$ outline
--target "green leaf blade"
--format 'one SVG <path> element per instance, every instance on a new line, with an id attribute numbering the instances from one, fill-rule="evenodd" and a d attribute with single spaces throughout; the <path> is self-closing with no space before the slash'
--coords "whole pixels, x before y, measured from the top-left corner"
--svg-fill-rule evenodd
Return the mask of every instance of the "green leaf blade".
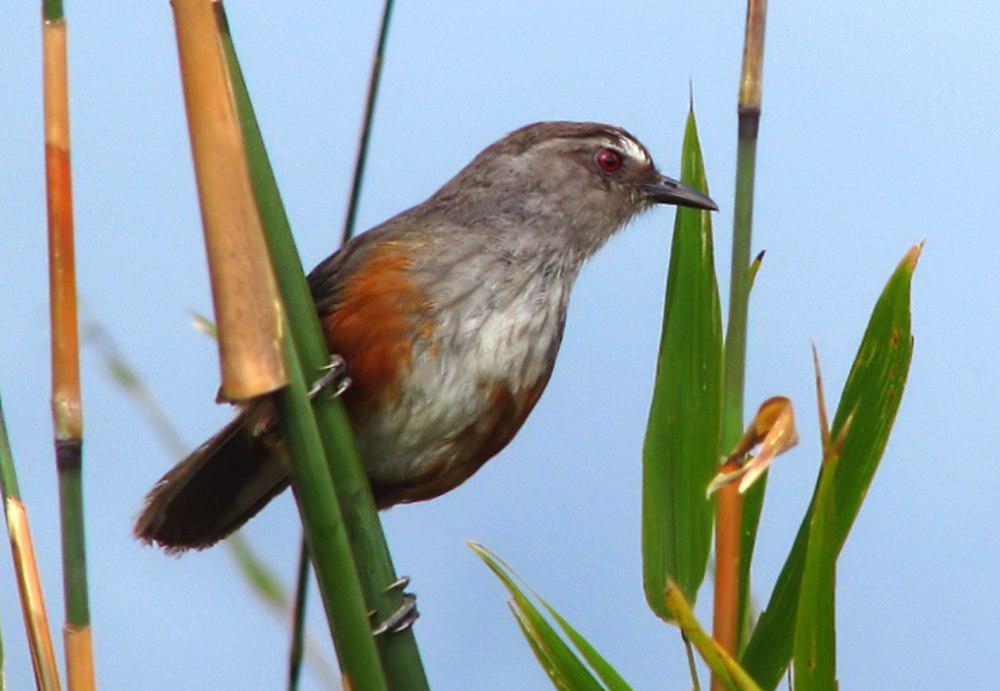
<path id="1" fill-rule="evenodd" d="M 815 506 L 809 526 L 808 545 L 796 616 L 793 650 L 795 689 L 799 691 L 837 691 L 836 673 L 835 596 L 836 562 L 839 549 L 835 534 L 836 508 L 836 485 L 835 481 L 838 458 L 834 456 L 824 461 L 816 494 Z"/>
<path id="2" fill-rule="evenodd" d="M 833 530 L 837 552 L 842 548 L 880 461 L 902 397 L 912 354 L 912 340 L 910 316 L 910 297 L 912 278 L 920 247 L 915 247 L 909 251 L 888 281 L 874 309 L 844 389 L 831 429 L 831 434 L 836 440 L 850 416 L 852 421 L 841 448 L 839 466 L 835 482 L 837 509 Z M 816 498 L 815 494 L 777 581 L 768 604 L 757 625 L 742 657 L 743 666 L 766 689 L 775 689 L 792 655 L 795 622 L 808 545 L 808 533 Z"/>
<path id="3" fill-rule="evenodd" d="M 678 584 L 689 601 L 693 602 L 706 571 L 712 536 L 713 503 L 706 498 L 705 491 L 718 467 L 722 396 L 722 337 L 721 314 L 714 262 L 710 213 L 682 207 L 677 209 L 667 281 L 663 326 L 653 397 L 643 451 L 643 497 L 642 542 L 645 592 L 650 608 L 668 622 L 672 617 L 662 598 L 670 579 Z M 707 184 L 694 115 L 689 112 L 682 153 L 681 182 L 707 194 Z"/>
<path id="4" fill-rule="evenodd" d="M 510 566 L 488 548 L 475 543 L 469 543 L 470 547 L 483 561 L 498 578 L 511 595 L 510 607 L 519 626 L 534 654 L 556 688 L 571 691 L 632 691 L 630 687 L 619 674 L 596 649 L 544 600 L 528 587 L 526 592 L 516 583 L 519 579 Z M 540 602 L 580 653 L 582 660 L 550 623 L 532 601 L 528 593 Z"/>
<path id="5" fill-rule="evenodd" d="M 595 672 L 609 691 L 630 691 L 631 687 L 600 653 L 545 600 L 536 594 L 534 594 L 549 614 L 556 622 L 573 645 L 580 653 L 586 662 Z"/>

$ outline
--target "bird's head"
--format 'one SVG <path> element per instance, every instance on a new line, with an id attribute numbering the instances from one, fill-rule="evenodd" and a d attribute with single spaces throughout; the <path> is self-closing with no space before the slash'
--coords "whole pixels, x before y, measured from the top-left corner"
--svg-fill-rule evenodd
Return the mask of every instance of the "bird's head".
<path id="1" fill-rule="evenodd" d="M 555 121 L 535 123 L 518 129 L 485 149 L 435 196 L 461 222 L 472 225 L 490 221 L 499 225 L 509 224 L 530 232 L 561 235 L 588 256 L 617 230 L 637 214 L 657 204 L 668 204 L 713 210 L 718 208 L 709 197 L 660 173 L 645 146 L 625 130 L 605 124 Z"/>

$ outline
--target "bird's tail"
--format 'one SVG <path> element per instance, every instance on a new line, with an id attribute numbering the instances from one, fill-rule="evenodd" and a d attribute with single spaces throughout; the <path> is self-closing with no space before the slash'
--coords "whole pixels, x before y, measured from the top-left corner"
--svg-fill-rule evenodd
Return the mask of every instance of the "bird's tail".
<path id="1" fill-rule="evenodd" d="M 135 524 L 135 536 L 145 541 L 157 543 L 169 551 L 183 551 L 190 548 L 206 548 L 227 536 L 241 526 L 288 486 L 290 478 L 287 466 L 280 461 L 274 449 L 247 430 L 244 419 L 241 415 L 164 475 L 149 493 L 142 511 Z"/>

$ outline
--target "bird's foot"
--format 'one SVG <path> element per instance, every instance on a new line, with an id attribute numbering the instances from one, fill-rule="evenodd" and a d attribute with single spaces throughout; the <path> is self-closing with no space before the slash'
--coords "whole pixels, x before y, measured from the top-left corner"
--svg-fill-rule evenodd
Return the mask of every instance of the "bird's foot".
<path id="1" fill-rule="evenodd" d="M 330 390 L 330 398 L 340 397 L 351 386 L 351 381 L 347 373 L 347 364 L 340 355 L 332 354 L 329 364 L 321 368 L 322 374 L 313 384 L 308 393 L 310 400 L 315 400 L 322 392 Z"/>
<path id="2" fill-rule="evenodd" d="M 395 611 L 373 629 L 372 634 L 376 637 L 386 634 L 400 633 L 412 627 L 419 615 L 416 605 L 416 595 L 404 591 L 402 592 L 403 604 Z M 386 593 L 396 590 L 403 591 L 410 584 L 410 577 L 404 576 L 383 589 Z M 372 611 L 372 615 L 377 613 Z"/>

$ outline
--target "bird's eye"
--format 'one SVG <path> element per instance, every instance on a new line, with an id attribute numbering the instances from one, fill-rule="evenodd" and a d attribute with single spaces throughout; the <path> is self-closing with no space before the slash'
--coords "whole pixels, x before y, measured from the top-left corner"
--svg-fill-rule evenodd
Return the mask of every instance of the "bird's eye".
<path id="1" fill-rule="evenodd" d="M 623 159 L 620 153 L 610 148 L 603 148 L 598 153 L 596 157 L 596 161 L 601 170 L 607 173 L 613 173 L 618 171 L 623 165 Z"/>

